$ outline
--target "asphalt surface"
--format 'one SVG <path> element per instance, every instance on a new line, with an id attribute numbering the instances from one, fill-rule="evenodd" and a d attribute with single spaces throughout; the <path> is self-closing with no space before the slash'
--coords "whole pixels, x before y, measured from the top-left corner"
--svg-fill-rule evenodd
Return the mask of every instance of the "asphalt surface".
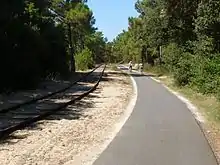
<path id="1" fill-rule="evenodd" d="M 130 117 L 117 135 L 107 148 L 94 163 L 94 165 L 217 165 L 217 162 L 209 145 L 200 128 L 191 113 L 187 108 L 185 104 L 180 101 L 179 99 L 158 83 L 146 76 L 138 76 L 138 74 L 133 76 L 136 81 L 138 89 L 138 97 L 135 108 Z"/>

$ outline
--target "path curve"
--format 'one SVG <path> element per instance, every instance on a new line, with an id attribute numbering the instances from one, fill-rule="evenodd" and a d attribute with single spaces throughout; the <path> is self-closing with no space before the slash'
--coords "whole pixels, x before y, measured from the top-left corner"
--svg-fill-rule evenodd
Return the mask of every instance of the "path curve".
<path id="1" fill-rule="evenodd" d="M 218 165 L 215 157 L 205 137 L 190 111 L 188 110 L 186 105 L 159 83 L 146 76 L 141 76 L 138 74 L 132 74 L 137 84 L 138 90 L 138 99 L 134 110 L 130 117 L 115 138 L 95 162 L 94 165 L 168 165 Z M 124 70 L 126 68 L 120 67 Z"/>

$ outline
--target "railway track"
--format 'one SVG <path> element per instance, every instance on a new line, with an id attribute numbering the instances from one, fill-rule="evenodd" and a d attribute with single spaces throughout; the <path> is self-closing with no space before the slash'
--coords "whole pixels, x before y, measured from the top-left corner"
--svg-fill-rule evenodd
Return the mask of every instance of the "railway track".
<path id="1" fill-rule="evenodd" d="M 106 65 L 100 65 L 90 72 L 89 72 L 78 80 L 74 82 L 69 86 L 65 88 L 55 92 L 42 97 L 36 98 L 32 100 L 7 108 L 0 110 L 0 138 L 6 137 L 13 132 L 17 130 L 22 129 L 28 126 L 33 123 L 43 119 L 51 115 L 56 113 L 58 111 L 63 109 L 72 104 L 76 101 L 81 99 L 86 96 L 90 93 L 94 91 L 99 84 L 105 70 Z"/>
<path id="2" fill-rule="evenodd" d="M 68 86 L 59 90 L 52 92 L 42 96 L 34 97 L 33 99 L 25 101 L 24 102 L 15 104 L 16 105 L 9 106 L 5 108 L 0 108 L 0 113 L 3 113 L 8 111 L 17 109 L 21 107 L 22 106 L 26 105 L 31 104 L 39 100 L 41 100 L 54 95 L 58 93 L 60 93 L 72 87 L 72 86 L 77 84 L 77 82 L 78 82 L 85 79 L 88 75 L 92 74 L 94 71 L 100 67 L 102 66 L 100 65 L 96 67 L 91 71 L 86 73 L 86 74 L 75 81 L 74 81 Z"/>

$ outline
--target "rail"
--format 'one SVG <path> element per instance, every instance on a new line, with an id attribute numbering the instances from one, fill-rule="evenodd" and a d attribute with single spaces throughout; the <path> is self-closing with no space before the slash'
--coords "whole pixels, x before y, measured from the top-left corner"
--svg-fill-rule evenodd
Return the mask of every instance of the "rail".
<path id="1" fill-rule="evenodd" d="M 17 130 L 22 129 L 26 127 L 31 124 L 43 119 L 63 109 L 69 105 L 70 105 L 76 102 L 74 101 L 80 100 L 95 90 L 99 84 L 106 68 L 106 64 L 105 63 L 102 71 L 103 72 L 101 72 L 97 82 L 96 82 L 94 86 L 93 86 L 87 91 L 86 91 L 80 95 L 73 99 L 65 103 L 60 103 L 58 107 L 47 109 L 47 111 L 43 113 L 36 114 L 35 113 L 33 117 L 24 118 L 22 119 L 18 118 L 22 121 L 18 121 L 20 122 L 14 124 L 11 120 L 11 122 L 8 121 L 8 123 L 4 128 L 0 128 L 0 138 L 2 138 L 9 135 L 13 132 Z M 97 69 L 101 67 L 102 65 L 98 66 L 100 67 L 95 67 L 97 68 L 90 73 L 86 75 L 88 76 L 89 75 Z M 7 121 L 7 113 L 9 113 L 9 111 L 8 110 L 5 114 L 6 119 Z M 64 88 L 61 92 L 65 92 Z M 2 114 L 4 119 L 4 112 L 3 114 Z M 11 118 L 12 121 L 15 118 Z M 85 77 L 86 76 L 82 77 L 85 78 Z M 35 103 L 34 101 L 33 105 Z M 71 88 L 70 86 L 69 88 Z M 58 93 L 57 91 L 56 93 Z M 29 102 L 28 104 L 30 104 Z M 22 105 L 24 105 L 23 103 Z M 15 120 L 16 122 L 16 119 Z"/>
<path id="2" fill-rule="evenodd" d="M 33 99 L 29 100 L 19 104 L 17 104 L 13 106 L 11 106 L 7 108 L 0 109 L 0 114 L 3 113 L 13 110 L 17 109 L 25 105 L 33 104 L 34 103 L 40 100 L 41 100 L 45 99 L 54 95 L 65 91 L 69 89 L 78 82 L 82 80 L 92 73 L 97 69 L 103 65 L 104 64 L 102 64 L 98 66 L 93 69 L 92 71 L 88 72 L 83 76 L 73 82 L 67 87 L 51 93 L 40 97 L 37 97 Z"/>

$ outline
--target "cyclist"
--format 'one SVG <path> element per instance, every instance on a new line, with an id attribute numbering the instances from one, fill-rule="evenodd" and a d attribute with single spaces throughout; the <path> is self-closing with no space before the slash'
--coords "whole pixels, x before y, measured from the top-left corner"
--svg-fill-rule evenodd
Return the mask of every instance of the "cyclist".
<path id="1" fill-rule="evenodd" d="M 142 75 L 143 71 L 143 64 L 141 62 L 139 65 L 139 69 Z"/>
<path id="2" fill-rule="evenodd" d="M 130 61 L 129 64 L 129 71 L 132 71 L 132 61 Z"/>

